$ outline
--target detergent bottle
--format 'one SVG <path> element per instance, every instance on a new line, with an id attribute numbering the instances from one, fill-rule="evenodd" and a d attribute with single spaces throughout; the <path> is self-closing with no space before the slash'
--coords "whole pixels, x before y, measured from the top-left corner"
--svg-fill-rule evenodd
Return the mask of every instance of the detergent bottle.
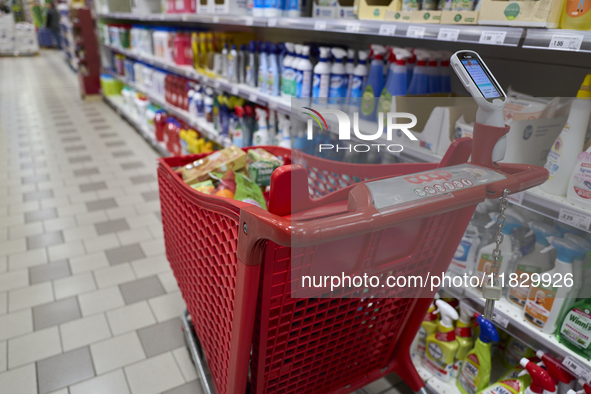
<path id="1" fill-rule="evenodd" d="M 477 318 L 480 329 L 480 333 L 474 347 L 466 356 L 458 377 L 457 386 L 463 394 L 474 394 L 488 386 L 490 381 L 491 365 L 491 342 L 499 342 L 499 336 L 494 324 L 480 315 Z"/>
<path id="2" fill-rule="evenodd" d="M 372 121 L 376 121 L 376 113 L 378 97 L 384 86 L 384 61 L 383 61 L 386 50 L 384 46 L 376 45 L 371 45 L 373 54 L 373 58 L 366 83 L 364 87 L 361 103 L 361 118 L 367 120 Z"/>
<path id="3" fill-rule="evenodd" d="M 417 335 L 418 338 L 416 350 L 417 355 L 422 359 L 425 354 L 426 341 L 428 337 L 432 334 L 436 332 L 439 321 L 438 314 L 434 305 L 435 299 L 431 304 L 429 308 L 427 313 L 423 319 Z M 435 296 L 438 298 L 438 295 Z"/>
<path id="4" fill-rule="evenodd" d="M 522 369 L 518 376 L 508 378 L 504 378 L 480 391 L 476 394 L 524 394 L 527 388 L 531 385 L 532 381 L 531 376 Z M 544 372 L 546 372 L 543 369 L 532 362 L 531 365 L 534 366 Z"/>
<path id="5" fill-rule="evenodd" d="M 336 47 L 337 48 L 332 48 L 331 52 L 334 58 L 333 64 L 331 68 L 329 94 L 329 98 L 328 102 L 330 106 L 341 108 L 344 104 L 347 93 L 348 86 L 348 77 L 344 63 L 344 59 L 348 52 L 340 48 Z"/>
<path id="6" fill-rule="evenodd" d="M 529 387 L 525 389 L 524 394 L 542 394 L 548 391 L 552 392 L 556 390 L 556 386 L 550 374 L 546 370 L 525 358 L 521 358 L 520 364 L 526 369 L 521 374 L 530 374 L 532 382 Z"/>
<path id="7" fill-rule="evenodd" d="M 294 84 L 295 88 L 294 95 L 296 97 L 301 97 L 301 90 L 302 86 L 301 82 L 302 76 L 302 72 L 300 67 L 300 63 L 302 60 L 302 55 L 303 45 L 299 44 L 295 44 L 295 57 L 292 63 L 292 67 L 294 70 Z"/>
<path id="8" fill-rule="evenodd" d="M 510 337 L 505 347 L 502 361 L 503 365 L 509 368 L 513 368 L 520 365 L 520 360 L 525 357 L 529 359 L 535 355 L 535 352 L 529 347 L 527 345 L 516 338 Z"/>
<path id="9" fill-rule="evenodd" d="M 557 250 L 557 257 L 555 263 L 554 268 L 542 273 L 541 278 L 546 273 L 551 274 L 545 278 L 551 278 L 551 280 L 540 280 L 539 283 L 534 283 L 533 276 L 531 286 L 524 310 L 524 314 L 525 320 L 532 324 L 543 332 L 551 335 L 555 332 L 558 322 L 563 310 L 563 305 L 569 302 L 569 298 L 572 292 L 571 287 L 573 283 L 573 260 L 583 258 L 584 250 L 572 241 L 561 238 L 554 238 L 550 244 Z M 562 287 L 554 287 L 556 279 L 554 274 L 558 274 L 562 278 L 558 284 Z M 568 283 L 569 279 L 571 282 L 570 287 Z"/>
<path id="10" fill-rule="evenodd" d="M 247 61 L 246 70 L 246 74 L 245 76 L 247 85 L 253 87 L 257 87 L 258 73 L 258 68 L 256 52 L 256 41 L 250 41 L 249 46 L 249 51 Z"/>
<path id="11" fill-rule="evenodd" d="M 564 393 L 573 388 L 576 383 L 576 379 L 558 360 L 551 356 L 540 350 L 536 352 L 536 356 L 541 359 L 544 367 L 552 379 L 555 386 L 554 390 L 547 389 L 544 393 L 547 394 L 553 394 Z"/>
<path id="12" fill-rule="evenodd" d="M 284 56 L 283 61 L 281 85 L 281 93 L 282 97 L 293 97 L 295 94 L 295 89 L 294 85 L 295 81 L 294 76 L 293 62 L 295 58 L 294 57 L 294 44 L 286 41 L 285 45 L 287 52 L 286 56 Z"/>
<path id="13" fill-rule="evenodd" d="M 442 89 L 441 88 L 441 78 L 439 65 L 439 61 L 440 53 L 438 52 L 432 52 L 429 60 L 427 64 L 427 70 L 429 85 L 429 93 L 433 94 L 434 93 L 440 93 Z"/>
<path id="14" fill-rule="evenodd" d="M 531 275 L 534 273 L 540 274 L 551 269 L 553 265 L 553 260 L 550 253 L 541 253 L 549 244 L 547 238 L 551 236 L 556 237 L 561 234 L 552 226 L 542 223 L 534 222 L 530 224 L 530 229 L 535 233 L 535 245 L 532 252 L 522 257 L 516 261 L 514 273 L 517 275 L 517 286 L 511 286 L 507 295 L 508 301 L 520 308 L 523 308 L 528 297 L 531 279 Z M 512 363 L 514 365 L 518 363 L 521 358 L 527 356 L 519 356 L 514 359 Z"/>
<path id="15" fill-rule="evenodd" d="M 573 304 L 576 298 L 587 298 L 590 293 L 589 289 L 582 286 L 585 284 L 591 284 L 591 243 L 581 236 L 572 233 L 568 233 L 563 237 L 575 243 L 585 251 L 585 255 L 580 259 L 575 259 L 573 262 L 574 278 L 575 283 L 572 289 L 572 296 Z"/>
<path id="16" fill-rule="evenodd" d="M 267 113 L 264 108 L 258 107 L 255 110 L 258 125 L 258 129 L 253 135 L 253 146 L 268 145 L 270 140 L 269 136 L 269 132 L 267 124 Z"/>
<path id="17" fill-rule="evenodd" d="M 459 318 L 455 329 L 456 339 L 459 345 L 455 358 L 454 371 L 456 375 L 461 371 L 462 365 L 468 353 L 474 346 L 474 341 L 472 335 L 472 329 L 473 323 L 472 318 L 473 316 L 465 303 L 459 303 L 460 313 Z"/>
<path id="18" fill-rule="evenodd" d="M 450 263 L 449 270 L 461 276 L 465 273 L 472 274 L 474 268 L 476 255 L 481 241 L 478 228 L 474 225 L 470 223 L 467 228 Z"/>
<path id="19" fill-rule="evenodd" d="M 278 64 L 277 53 L 277 46 L 274 44 L 268 44 L 268 53 L 267 60 L 268 58 L 267 79 L 266 77 L 267 84 L 267 89 L 266 93 L 272 96 L 279 96 L 280 80 L 280 73 Z"/>
<path id="20" fill-rule="evenodd" d="M 310 51 L 310 47 L 305 44 L 302 48 L 302 54 L 300 62 L 298 64 L 298 71 L 297 90 L 299 94 L 298 97 L 307 98 L 311 96 L 312 71 L 313 69 L 312 64 L 309 58 Z"/>
<path id="21" fill-rule="evenodd" d="M 349 105 L 349 99 L 351 92 L 351 84 L 355 68 L 355 49 L 347 49 L 347 62 L 345 68 L 347 76 L 347 87 L 346 100 L 345 105 Z"/>
<path id="22" fill-rule="evenodd" d="M 591 299 L 584 299 L 572 305 L 566 312 L 561 319 L 557 333 L 558 340 L 567 347 L 575 352 L 588 359 L 591 358 Z"/>
<path id="23" fill-rule="evenodd" d="M 331 75 L 330 54 L 330 48 L 326 47 L 319 47 L 319 62 L 315 65 L 314 70 L 312 91 L 313 103 L 317 104 L 326 102 L 326 98 L 329 97 L 329 92 Z"/>
<path id="24" fill-rule="evenodd" d="M 415 53 L 417 60 L 416 65 L 413 70 L 413 74 L 410 83 L 408 91 L 408 95 L 423 95 L 429 93 L 429 75 L 427 69 L 427 65 L 430 55 L 429 51 L 424 50 L 420 49 L 415 49 L 414 53 Z"/>
<path id="25" fill-rule="evenodd" d="M 366 63 L 368 55 L 367 51 L 358 51 L 358 63 L 355 68 L 350 83 L 351 84 L 349 97 L 350 97 L 349 105 L 350 111 L 354 111 L 358 110 L 361 104 L 361 99 L 368 74 L 368 68 Z"/>
<path id="26" fill-rule="evenodd" d="M 436 301 L 437 310 L 441 316 L 438 326 L 437 332 L 432 334 L 427 337 L 425 355 L 423 359 L 423 365 L 437 377 L 444 381 L 450 381 L 453 377 L 453 369 L 455 357 L 459 345 L 456 340 L 453 322 L 459 318 L 458 313 L 452 306 L 441 300 Z"/>
<path id="27" fill-rule="evenodd" d="M 390 75 L 381 93 L 379 105 L 380 111 L 385 113 L 392 111 L 392 97 L 406 95 L 407 93 L 407 78 L 406 59 L 412 55 L 405 48 L 398 48 L 393 48 L 394 60 L 389 69 Z"/>
<path id="28" fill-rule="evenodd" d="M 267 43 L 262 43 L 260 46 L 259 64 L 257 86 L 262 92 L 266 93 L 268 88 L 267 86 L 268 82 L 267 77 L 268 79 L 268 64 L 267 47 Z"/>

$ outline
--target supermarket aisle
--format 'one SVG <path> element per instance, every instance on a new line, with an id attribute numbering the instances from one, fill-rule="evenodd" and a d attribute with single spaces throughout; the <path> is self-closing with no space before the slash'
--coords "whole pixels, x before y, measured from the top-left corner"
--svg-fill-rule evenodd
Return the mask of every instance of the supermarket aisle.
<path id="1" fill-rule="evenodd" d="M 201 393 L 195 371 L 184 345 L 179 318 L 185 307 L 165 257 L 155 167 L 157 155 L 139 135 L 102 101 L 84 102 L 79 99 L 76 76 L 67 67 L 60 52 L 44 50 L 40 57 L 0 60 L 0 394 L 55 393 L 66 394 L 99 393 Z M 400 393 L 388 380 L 383 379 L 358 392 L 367 394 Z"/>

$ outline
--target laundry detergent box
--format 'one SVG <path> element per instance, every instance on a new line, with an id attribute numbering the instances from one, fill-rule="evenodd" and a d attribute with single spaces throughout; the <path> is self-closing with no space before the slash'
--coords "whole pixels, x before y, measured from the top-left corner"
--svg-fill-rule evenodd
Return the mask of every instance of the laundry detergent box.
<path id="1" fill-rule="evenodd" d="M 397 11 L 387 10 L 385 16 L 385 21 L 390 21 L 408 23 L 416 23 L 437 24 L 441 23 L 442 11 Z"/>
<path id="2" fill-rule="evenodd" d="M 512 1 L 500 0 L 481 0 L 481 6 L 479 19 L 478 23 L 482 25 L 495 25 L 510 26 L 535 27 L 558 28 L 559 26 L 564 0 L 539 0 L 535 1 L 527 0 Z"/>
<path id="3" fill-rule="evenodd" d="M 326 19 L 344 19 L 346 20 L 357 19 L 356 13 L 355 0 L 335 0 L 333 1 L 317 0 L 312 1 L 312 17 Z"/>
<path id="4" fill-rule="evenodd" d="M 441 24 L 458 25 L 474 25 L 478 24 L 479 17 L 480 11 L 441 11 Z"/>
<path id="5" fill-rule="evenodd" d="M 386 11 L 401 11 L 402 5 L 402 0 L 359 0 L 358 17 L 360 19 L 381 20 L 385 20 Z"/>

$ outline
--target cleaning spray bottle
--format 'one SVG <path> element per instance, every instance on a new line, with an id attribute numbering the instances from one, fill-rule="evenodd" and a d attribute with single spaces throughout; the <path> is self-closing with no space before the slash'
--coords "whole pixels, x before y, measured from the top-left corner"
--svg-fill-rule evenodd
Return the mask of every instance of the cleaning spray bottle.
<path id="1" fill-rule="evenodd" d="M 416 353 L 421 359 L 425 356 L 426 341 L 428 337 L 432 334 L 436 332 L 439 321 L 438 314 L 434 305 L 434 302 L 440 297 L 436 294 L 434 299 L 429 308 L 427 313 L 423 319 L 417 335 L 418 341 L 417 339 Z"/>
<path id="2" fill-rule="evenodd" d="M 278 65 L 277 52 L 277 45 L 270 43 L 267 47 L 268 54 L 267 58 L 268 62 L 267 77 L 267 89 L 266 93 L 272 96 L 279 96 L 280 74 Z"/>
<path id="3" fill-rule="evenodd" d="M 519 365 L 522 358 L 527 358 L 529 359 L 535 355 L 535 352 L 529 347 L 527 345 L 516 338 L 510 337 L 506 345 L 502 360 L 501 360 L 503 365 L 508 368 L 513 368 Z"/>
<path id="4" fill-rule="evenodd" d="M 517 377 L 502 379 L 480 391 L 476 394 L 524 394 L 527 388 L 531 385 L 532 381 L 530 374 L 526 373 L 523 369 Z M 534 362 L 530 362 L 530 369 L 540 373 L 546 373 L 541 367 L 537 366 Z M 524 359 L 528 362 L 530 360 Z"/>
<path id="5" fill-rule="evenodd" d="M 457 386 L 463 394 L 474 394 L 487 386 L 490 382 L 491 364 L 491 342 L 499 342 L 499 336 L 494 324 L 480 315 L 477 318 L 480 329 L 480 333 L 474 347 L 466 356 L 458 377 Z"/>
<path id="6" fill-rule="evenodd" d="M 550 244 L 557 250 L 557 257 L 555 263 L 554 268 L 542 273 L 540 279 L 544 277 L 551 279 L 540 280 L 537 284 L 532 282 L 529 294 L 524 309 L 524 316 L 527 321 L 535 326 L 545 333 L 550 334 L 554 333 L 563 310 L 563 305 L 568 302 L 572 292 L 568 281 L 573 281 L 573 260 L 583 258 L 584 250 L 570 240 L 559 238 L 554 238 Z M 555 274 L 559 274 L 561 278 L 561 287 L 553 287 L 555 279 Z"/>
<path id="7" fill-rule="evenodd" d="M 576 391 L 572 389 L 567 392 L 567 394 L 591 394 L 591 385 L 590 385 L 583 380 L 582 379 L 578 381 L 578 382 L 582 389 L 578 391 Z"/>
<path id="8" fill-rule="evenodd" d="M 455 329 L 456 339 L 459 345 L 455 358 L 454 371 L 456 375 L 461 371 L 463 363 L 468 353 L 474 346 L 474 341 L 472 335 L 472 329 L 473 323 L 472 319 L 473 315 L 465 303 L 461 302 L 459 306 L 460 310 L 460 316 Z"/>
<path id="9" fill-rule="evenodd" d="M 259 64 L 257 82 L 257 88 L 263 92 L 267 92 L 267 86 L 268 68 L 267 45 L 265 42 L 260 45 Z"/>
<path id="10" fill-rule="evenodd" d="M 346 100 L 345 105 L 348 105 L 351 92 L 351 86 L 353 75 L 355 68 L 355 50 L 351 49 L 347 49 L 347 62 L 345 66 L 347 77 L 347 87 Z"/>
<path id="11" fill-rule="evenodd" d="M 583 150 L 584 143 L 591 113 L 591 96 L 587 88 L 591 83 L 591 73 L 585 79 L 578 94 L 576 99 L 573 100 L 567 122 L 560 134 L 555 141 L 549 154 L 548 155 L 545 167 L 550 173 L 549 179 L 539 187 L 548 193 L 562 196 L 566 195 L 571 176 L 576 167 L 577 162 L 577 158 Z"/>
<path id="12" fill-rule="evenodd" d="M 467 227 L 463 236 L 450 263 L 449 269 L 451 272 L 461 276 L 465 273 L 471 275 L 474 269 L 476 255 L 481 242 L 478 228 L 474 225 L 470 223 Z"/>
<path id="13" fill-rule="evenodd" d="M 389 69 L 390 75 L 381 93 L 379 107 L 381 112 L 390 112 L 392 109 L 392 96 L 403 96 L 407 94 L 407 78 L 406 59 L 412 55 L 405 49 L 396 47 L 392 49 L 395 59 Z"/>
<path id="14" fill-rule="evenodd" d="M 518 286 L 511 286 L 506 298 L 512 304 L 520 308 L 524 307 L 528 296 L 531 280 L 531 275 L 535 273 L 539 274 L 551 269 L 553 265 L 552 254 L 540 252 L 550 245 L 547 238 L 551 236 L 556 237 L 561 234 L 552 226 L 542 223 L 533 222 L 529 225 L 535 236 L 535 245 L 532 252 L 522 257 L 516 261 L 514 273 L 517 274 Z M 517 364 L 521 358 L 527 356 L 519 356 L 514 360 L 514 364 Z"/>
<path id="15" fill-rule="evenodd" d="M 256 107 L 255 109 L 258 126 L 258 130 L 253 134 L 253 146 L 268 145 L 270 140 L 269 136 L 269 132 L 267 124 L 267 113 L 265 109 L 260 107 Z"/>
<path id="16" fill-rule="evenodd" d="M 558 360 L 541 350 L 536 352 L 537 357 L 542 360 L 543 366 L 551 377 L 555 386 L 554 390 L 547 389 L 544 393 L 547 394 L 565 394 L 568 390 L 573 389 L 576 383 L 576 379 Z"/>
<path id="17" fill-rule="evenodd" d="M 361 105 L 361 118 L 372 121 L 376 120 L 377 99 L 384 86 L 384 63 L 383 59 L 386 52 L 385 47 L 380 45 L 370 45 L 373 53 L 373 58 L 366 83 L 363 90 Z"/>
<path id="18" fill-rule="evenodd" d="M 293 66 L 294 58 L 294 44 L 286 41 L 285 45 L 287 52 L 286 56 L 284 56 L 283 61 L 281 88 L 282 97 L 291 97 L 295 96 L 295 79 Z"/>
<path id="19" fill-rule="evenodd" d="M 297 85 L 298 97 L 307 98 L 311 96 L 311 91 L 312 73 L 313 67 L 311 62 L 309 58 L 310 50 L 310 46 L 304 45 L 301 50 L 302 50 L 301 60 L 298 63 L 298 74 Z"/>
<path id="20" fill-rule="evenodd" d="M 282 133 L 281 140 L 278 145 L 281 147 L 288 149 L 291 149 L 291 122 L 287 116 L 286 116 L 282 118 Z"/>
<path id="21" fill-rule="evenodd" d="M 354 69 L 353 76 L 350 82 L 351 83 L 349 98 L 350 96 L 349 107 L 349 111 L 357 111 L 359 108 L 361 103 L 361 99 L 368 74 L 368 68 L 366 63 L 368 54 L 366 51 L 358 51 L 358 63 Z"/>
<path id="22" fill-rule="evenodd" d="M 429 94 L 437 93 L 441 93 L 441 79 L 439 65 L 439 59 L 440 55 L 438 51 L 433 51 L 427 64 L 427 69 L 429 88 Z"/>
<path id="23" fill-rule="evenodd" d="M 415 49 L 414 53 L 415 53 L 417 60 L 416 66 L 414 68 L 413 72 L 412 79 L 409 86 L 408 93 L 410 95 L 423 95 L 429 93 L 429 75 L 427 69 L 427 64 L 430 56 L 430 52 L 422 49 Z"/>
<path id="24" fill-rule="evenodd" d="M 247 63 L 246 68 L 246 82 L 249 86 L 253 87 L 257 87 L 258 71 L 258 65 L 256 61 L 256 45 L 255 41 L 250 41 L 249 46 L 249 50 Z"/>
<path id="25" fill-rule="evenodd" d="M 532 382 L 529 387 L 525 389 L 524 394 L 543 394 L 548 391 L 552 392 L 552 391 L 556 390 L 556 386 L 550 374 L 546 370 L 525 358 L 522 358 L 520 363 L 526 370 L 521 373 L 524 374 L 530 374 Z"/>
<path id="26" fill-rule="evenodd" d="M 325 104 L 326 100 L 329 96 L 329 92 L 331 76 L 330 53 L 330 48 L 326 47 L 319 47 L 319 61 L 314 68 L 313 83 L 312 91 L 313 103 L 317 104 L 321 103 Z"/>
<path id="27" fill-rule="evenodd" d="M 334 58 L 334 61 L 331 68 L 329 94 L 329 98 L 328 102 L 331 107 L 342 108 L 347 94 L 348 84 L 348 77 L 344 63 L 344 59 L 348 52 L 340 48 L 336 47 L 331 49 L 331 52 Z"/>
<path id="28" fill-rule="evenodd" d="M 407 60 L 407 79 L 408 87 L 406 88 L 410 87 L 410 84 L 412 80 L 412 78 L 414 74 L 414 69 L 416 65 L 417 58 L 414 52 L 414 48 L 405 48 L 413 55 L 408 59 Z"/>
<path id="29" fill-rule="evenodd" d="M 442 57 L 440 64 L 441 88 L 441 93 L 451 93 L 451 75 L 450 58 L 452 53 L 448 51 L 441 51 Z"/>
<path id="30" fill-rule="evenodd" d="M 456 339 L 453 322 L 459 318 L 457 311 L 447 303 L 441 300 L 436 300 L 437 311 L 440 313 L 441 319 L 438 324 L 437 332 L 427 336 L 425 356 L 423 359 L 423 365 L 437 377 L 443 381 L 450 381 L 453 377 L 453 369 L 456 353 L 459 345 Z"/>

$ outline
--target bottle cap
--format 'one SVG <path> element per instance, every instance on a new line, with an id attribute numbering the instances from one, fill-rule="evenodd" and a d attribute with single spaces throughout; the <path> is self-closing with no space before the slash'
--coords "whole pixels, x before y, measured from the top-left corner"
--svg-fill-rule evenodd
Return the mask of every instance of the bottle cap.
<path id="1" fill-rule="evenodd" d="M 436 304 L 437 308 L 436 312 L 440 313 L 441 316 L 440 325 L 447 328 L 453 328 L 453 321 L 457 320 L 459 317 L 457 312 L 454 308 L 444 301 L 440 300 L 436 300 Z"/>
<path id="2" fill-rule="evenodd" d="M 575 243 L 580 247 L 587 251 L 591 251 L 591 243 L 584 238 L 575 234 L 571 233 L 566 233 L 568 234 L 565 234 L 564 238 L 571 241 Z"/>
<path id="3" fill-rule="evenodd" d="M 563 262 L 568 263 L 572 263 L 576 259 L 582 259 L 586 251 L 574 242 L 570 240 L 563 238 L 554 238 L 552 241 L 552 246 L 556 249 L 557 253 L 557 259 Z"/>
<path id="4" fill-rule="evenodd" d="M 548 372 L 556 385 L 558 382 L 569 383 L 575 379 L 561 363 L 553 357 L 547 354 L 542 351 L 537 351 L 536 356 L 541 359 Z"/>
<path id="5" fill-rule="evenodd" d="M 328 47 L 319 47 L 319 55 L 320 61 L 329 61 L 330 59 L 330 48 Z"/>
<path id="6" fill-rule="evenodd" d="M 546 239 L 551 236 L 558 237 L 560 236 L 560 232 L 557 229 L 550 225 L 543 223 L 535 222 L 530 223 L 530 229 L 534 232 L 537 243 L 545 246 L 549 246 L 549 241 Z"/>
<path id="7" fill-rule="evenodd" d="M 480 341 L 484 343 L 497 342 L 499 341 L 499 336 L 495 326 L 490 320 L 486 319 L 480 314 L 477 318 L 478 323 L 480 326 L 480 333 L 479 337 Z"/>
<path id="8" fill-rule="evenodd" d="M 334 57 L 336 62 L 342 62 L 344 57 L 347 55 L 347 52 L 340 48 L 336 47 L 331 49 L 331 52 Z"/>
<path id="9" fill-rule="evenodd" d="M 520 361 L 521 366 L 525 368 L 531 377 L 532 378 L 532 382 L 529 388 L 530 388 L 531 392 L 539 394 L 543 394 L 544 390 L 551 391 L 551 392 L 556 390 L 556 386 L 553 381 L 549 373 L 541 367 L 530 361 L 526 358 L 522 358 Z"/>

